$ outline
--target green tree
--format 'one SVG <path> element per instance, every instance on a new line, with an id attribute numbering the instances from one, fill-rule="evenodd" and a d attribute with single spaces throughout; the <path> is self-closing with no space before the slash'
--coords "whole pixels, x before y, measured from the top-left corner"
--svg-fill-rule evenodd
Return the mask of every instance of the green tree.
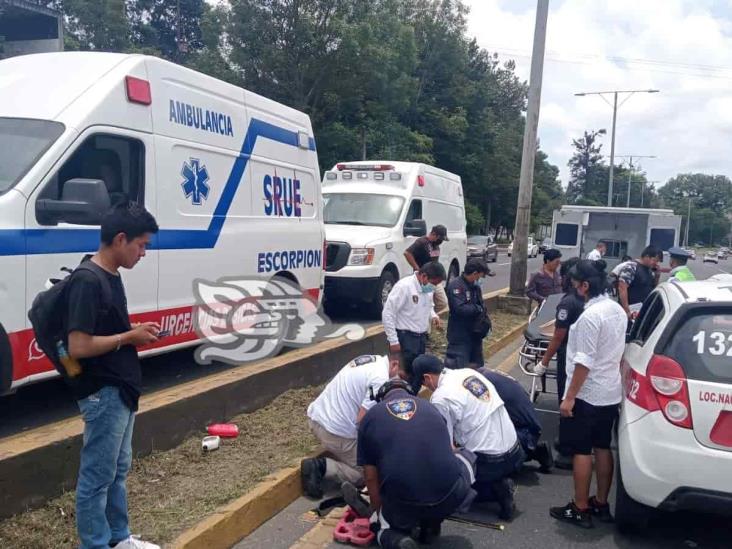
<path id="1" fill-rule="evenodd" d="M 585 132 L 582 138 L 571 140 L 575 151 L 568 163 L 570 170 L 570 178 L 566 194 L 567 201 L 571 204 L 592 205 L 603 205 L 607 203 L 607 166 L 603 163 L 601 151 L 602 145 L 597 143 L 599 136 L 605 134 L 605 130 Z"/>
<path id="2" fill-rule="evenodd" d="M 727 237 L 730 232 L 730 215 L 732 215 L 732 183 L 728 177 L 721 175 L 712 175 L 697 173 L 684 173 L 672 178 L 660 189 L 659 193 L 663 206 L 674 210 L 676 214 L 684 216 L 681 234 L 685 234 L 689 205 L 691 200 L 691 222 L 689 228 L 689 242 L 706 242 L 712 245 Z"/>

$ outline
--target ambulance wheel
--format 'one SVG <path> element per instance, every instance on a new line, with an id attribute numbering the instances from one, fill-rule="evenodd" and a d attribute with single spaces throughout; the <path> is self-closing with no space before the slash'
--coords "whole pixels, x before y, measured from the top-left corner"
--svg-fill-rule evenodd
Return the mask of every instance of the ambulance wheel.
<path id="1" fill-rule="evenodd" d="M 447 277 L 447 279 L 445 283 L 445 286 L 449 285 L 450 282 L 459 275 L 459 268 L 456 262 L 453 262 L 450 266 L 448 270 Z"/>
<path id="2" fill-rule="evenodd" d="M 372 315 L 377 318 L 380 318 L 384 305 L 388 297 L 396 282 L 396 278 L 392 272 L 388 270 L 382 271 L 382 273 L 377 285 L 373 300 L 370 305 L 370 311 Z"/>

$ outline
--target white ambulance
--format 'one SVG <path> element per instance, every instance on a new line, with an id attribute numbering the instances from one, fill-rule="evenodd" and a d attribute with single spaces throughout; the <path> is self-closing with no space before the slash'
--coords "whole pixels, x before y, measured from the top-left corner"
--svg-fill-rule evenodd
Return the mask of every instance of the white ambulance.
<path id="1" fill-rule="evenodd" d="M 323 184 L 324 216 L 327 243 L 326 254 L 325 298 L 327 304 L 349 301 L 364 304 L 376 315 L 380 314 L 383 304 L 396 281 L 414 272 L 403 254 L 417 237 L 425 236 L 434 225 L 442 224 L 447 228 L 449 240 L 440 246 L 440 262 L 445 268 L 449 279 L 460 274 L 467 256 L 467 240 L 463 193 L 460 176 L 420 163 L 385 161 L 358 161 L 338 164 L 324 174 Z"/>
<path id="2" fill-rule="evenodd" d="M 245 90 L 157 58 L 138 55 L 69 52 L 22 56 L 0 61 L 0 341 L 0 393 L 56 374 L 37 346 L 26 315 L 31 302 L 50 277 L 58 277 L 61 268 L 75 268 L 84 254 L 98 249 L 100 213 L 115 200 L 125 198 L 144 204 L 161 226 L 146 256 L 133 270 L 123 273 L 132 321 L 157 321 L 171 334 L 143 352 L 148 355 L 195 344 L 199 339 L 193 327 L 194 279 L 215 281 L 223 277 L 290 278 L 318 301 L 322 292 L 324 233 L 321 216 L 320 174 L 309 116 Z"/>

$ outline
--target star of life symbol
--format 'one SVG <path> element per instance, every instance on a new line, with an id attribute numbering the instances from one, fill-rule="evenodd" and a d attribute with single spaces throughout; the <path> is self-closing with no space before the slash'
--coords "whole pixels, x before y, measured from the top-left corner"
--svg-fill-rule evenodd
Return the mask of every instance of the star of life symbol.
<path id="1" fill-rule="evenodd" d="M 200 159 L 190 158 L 190 163 L 184 162 L 181 172 L 184 181 L 180 184 L 183 190 L 186 198 L 191 198 L 193 205 L 201 205 L 203 200 L 207 199 L 209 194 L 210 188 L 208 184 L 209 176 L 206 166 L 200 164 Z"/>
<path id="2" fill-rule="evenodd" d="M 296 283 L 280 278 L 269 280 L 238 278 L 224 278 L 214 282 L 194 280 L 193 290 L 196 300 L 194 315 L 194 327 L 199 337 L 207 341 L 194 352 L 198 364 L 209 364 L 215 360 L 235 364 L 261 359 L 276 355 L 284 347 L 302 347 L 324 340 L 342 337 L 354 341 L 364 337 L 365 329 L 357 324 L 348 324 L 338 327 L 334 326 L 328 317 L 318 309 L 316 301 L 304 292 Z"/>

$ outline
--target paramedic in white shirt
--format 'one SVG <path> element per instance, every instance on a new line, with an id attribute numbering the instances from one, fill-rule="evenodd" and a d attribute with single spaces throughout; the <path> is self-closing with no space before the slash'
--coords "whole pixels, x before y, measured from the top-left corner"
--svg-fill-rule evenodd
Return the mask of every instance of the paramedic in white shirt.
<path id="1" fill-rule="evenodd" d="M 363 355 L 354 359 L 344 366 L 328 384 L 321 394 L 309 406 L 307 412 L 310 429 L 325 449 L 334 459 L 321 457 L 304 459 L 301 463 L 301 481 L 305 494 L 316 499 L 323 498 L 323 481 L 340 487 L 342 483 L 347 481 L 359 487 L 364 485 L 362 469 L 357 466 L 357 426 L 363 416 L 375 403 L 371 397 L 377 393 L 379 388 L 391 378 L 398 374 L 398 364 L 391 368 L 388 356 Z"/>
<path id="2" fill-rule="evenodd" d="M 588 260 L 592 260 L 594 261 L 602 259 L 605 254 L 607 250 L 605 242 L 598 242 L 595 248 L 588 253 L 587 258 Z"/>
<path id="3" fill-rule="evenodd" d="M 414 373 L 433 393 L 430 400 L 445 418 L 450 436 L 456 446 L 464 448 L 476 454 L 476 481 L 473 487 L 478 494 L 476 501 L 498 501 L 501 510 L 498 516 L 504 520 L 511 520 L 514 512 L 513 494 L 514 486 L 509 477 L 520 469 L 526 457 L 520 444 L 513 424 L 503 402 L 495 388 L 484 376 L 474 369 L 446 369 L 439 357 L 424 354 L 416 358 L 413 364 Z"/>
<path id="4" fill-rule="evenodd" d="M 411 366 L 414 359 L 425 352 L 428 331 L 431 323 L 437 328 L 443 327 L 434 309 L 433 294 L 436 286 L 443 282 L 446 276 L 444 268 L 439 262 L 431 261 L 424 264 L 415 274 L 399 280 L 389 294 L 382 313 L 382 321 L 389 346 L 390 360 L 395 364 L 401 361 L 402 366 L 412 382 L 417 384 L 421 381 L 411 379 Z"/>
<path id="5" fill-rule="evenodd" d="M 566 358 L 567 379 L 563 401 L 560 406 L 560 446 L 567 449 L 573 454 L 574 500 L 564 506 L 550 508 L 552 517 L 586 528 L 592 527 L 593 518 L 605 522 L 612 521 L 607 500 L 613 476 L 613 457 L 610 447 L 613 427 L 618 417 L 618 406 L 622 398 L 620 363 L 624 351 L 627 317 L 623 308 L 606 294 L 607 279 L 604 261 L 582 260 L 576 265 L 570 274 L 578 294 L 586 300 L 584 312 L 570 328 Z M 593 452 L 596 471 L 597 492 L 594 497 L 589 495 L 593 465 Z"/>

